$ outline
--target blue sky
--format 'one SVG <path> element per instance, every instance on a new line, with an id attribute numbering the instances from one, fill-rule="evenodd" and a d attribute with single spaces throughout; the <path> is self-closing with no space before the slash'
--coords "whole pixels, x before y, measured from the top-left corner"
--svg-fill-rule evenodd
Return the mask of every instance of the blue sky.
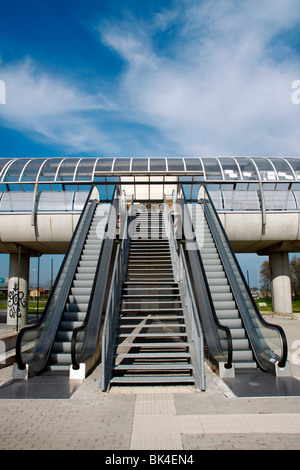
<path id="1" fill-rule="evenodd" d="M 292 82 L 300 78 L 300 5 L 298 0 L 244 0 L 159 0 L 112 0 L 14 0 L 1 3 L 0 28 L 0 79 L 6 83 L 6 105 L 0 105 L 0 156 L 100 155 L 271 155 L 298 155 L 300 142 L 300 107 L 291 102 Z"/>
<path id="2" fill-rule="evenodd" d="M 0 3 L 0 79 L 6 84 L 6 104 L 0 104 L 0 157 L 83 155 L 103 156 L 157 156 L 266 155 L 299 156 L 300 140 L 300 106 L 292 102 L 292 83 L 300 78 L 300 2 L 296 0 L 144 0 L 13 0 Z"/>

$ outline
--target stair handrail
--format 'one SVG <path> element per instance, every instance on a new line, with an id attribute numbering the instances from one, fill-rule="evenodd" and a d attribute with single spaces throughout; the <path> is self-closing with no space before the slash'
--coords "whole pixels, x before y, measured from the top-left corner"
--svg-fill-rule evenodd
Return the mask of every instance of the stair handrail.
<path id="1" fill-rule="evenodd" d="M 189 338 L 190 347 L 192 351 L 193 368 L 194 372 L 195 386 L 196 390 L 201 389 L 203 392 L 206 388 L 204 358 L 204 339 L 202 330 L 191 284 L 183 248 L 182 245 L 178 246 L 171 213 L 166 202 L 166 196 L 164 196 L 164 215 L 166 228 L 169 241 L 173 270 L 177 277 L 177 281 L 181 284 L 184 295 L 185 308 L 183 309 Z M 176 202 L 173 196 L 173 207 Z"/>
<path id="2" fill-rule="evenodd" d="M 88 229 L 98 201 L 90 199 L 97 185 L 93 185 L 89 192 L 67 250 L 41 317 L 35 324 L 26 326 L 21 329 L 18 335 L 16 343 L 16 359 L 17 365 L 20 370 L 26 369 L 26 364 L 30 369 L 30 374 L 32 375 L 42 370 L 46 363 L 48 358 L 68 295 L 74 275 L 82 250 Z M 26 353 L 26 357 L 22 358 L 22 348 L 26 337 L 28 346 L 24 346 Z"/>
<path id="3" fill-rule="evenodd" d="M 187 204 L 185 196 L 184 189 L 181 184 L 181 198 L 177 198 L 181 211 L 182 232 L 186 243 L 188 233 L 192 233 L 194 237 L 194 242 L 198 248 L 192 252 L 192 257 L 190 250 L 186 248 L 185 251 L 187 254 L 190 268 L 193 273 L 193 289 L 200 322 L 204 333 L 204 337 L 208 348 L 208 352 L 213 362 L 219 363 L 224 362 L 224 369 L 231 369 L 233 365 L 233 349 L 232 336 L 229 327 L 222 325 L 217 316 L 210 291 L 203 263 L 195 236 L 195 232 L 189 211 L 187 209 Z M 223 332 L 227 350 L 222 347 L 220 338 L 221 332 Z"/>
<path id="4" fill-rule="evenodd" d="M 254 354 L 258 363 L 263 370 L 274 372 L 276 360 L 276 354 L 267 343 L 264 339 L 264 344 L 269 350 L 268 354 L 263 346 L 262 342 L 257 333 L 257 325 L 253 325 L 250 312 L 251 307 L 255 317 L 266 329 L 276 331 L 280 341 L 281 347 L 281 355 L 277 354 L 277 361 L 280 368 L 285 367 L 288 354 L 288 347 L 286 337 L 284 331 L 280 326 L 269 323 L 263 318 L 257 307 L 236 257 L 223 226 L 220 220 L 209 193 L 204 185 L 201 185 L 199 191 L 203 193 L 201 200 L 210 229 L 214 231 L 214 239 L 229 282 L 243 322 Z M 225 241 L 228 252 L 224 248 Z M 237 282 L 237 274 L 241 282 Z M 229 257 L 231 257 L 234 267 L 230 261 Z M 242 287 L 244 290 L 244 295 L 242 292 Z"/>
<path id="5" fill-rule="evenodd" d="M 118 243 L 111 280 L 109 294 L 106 307 L 104 324 L 103 328 L 101 346 L 101 368 L 100 389 L 103 391 L 107 391 L 111 379 L 113 359 L 115 334 L 119 315 L 119 308 L 121 293 L 121 288 L 125 278 L 130 242 L 130 233 L 129 226 L 133 217 L 130 212 L 126 211 L 122 239 L 122 244 Z"/>
<path id="6" fill-rule="evenodd" d="M 106 290 L 109 279 L 109 272 L 113 246 L 115 241 L 117 218 L 119 199 L 119 188 L 117 185 L 114 191 L 106 225 L 104 236 L 102 242 L 89 301 L 86 315 L 84 320 L 81 325 L 73 330 L 71 345 L 71 366 L 74 370 L 78 370 L 81 364 L 85 364 L 89 361 L 97 362 L 97 352 L 96 350 L 101 329 L 102 322 L 102 314 L 105 300 Z M 82 343 L 81 348 L 79 347 L 79 343 Z"/>
<path id="7" fill-rule="evenodd" d="M 180 280 L 185 296 L 185 307 L 184 311 L 186 314 L 188 320 L 189 328 L 193 346 L 193 358 L 196 359 L 196 368 L 194 363 L 193 365 L 195 378 L 195 385 L 196 389 L 201 389 L 203 392 L 206 388 L 204 353 L 204 338 L 202 328 L 199 320 L 199 316 L 191 283 L 184 252 L 182 244 L 180 245 L 179 252 Z"/>
<path id="8" fill-rule="evenodd" d="M 164 216 L 165 227 L 166 235 L 169 240 L 169 245 L 171 254 L 171 258 L 173 269 L 174 274 L 178 277 L 179 270 L 178 267 L 179 260 L 178 251 L 178 245 L 174 229 L 171 212 L 166 201 L 166 195 L 164 194 L 163 216 Z"/>

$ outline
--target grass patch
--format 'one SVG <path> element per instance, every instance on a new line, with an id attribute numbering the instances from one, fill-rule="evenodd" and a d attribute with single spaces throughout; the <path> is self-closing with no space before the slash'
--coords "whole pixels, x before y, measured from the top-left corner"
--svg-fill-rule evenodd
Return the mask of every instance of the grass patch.
<path id="1" fill-rule="evenodd" d="M 260 312 L 272 311 L 272 302 L 270 298 L 266 298 L 262 299 L 255 299 L 255 301 L 257 305 Z M 300 312 L 300 300 L 296 300 L 292 302 L 292 311 L 295 312 Z M 260 303 L 265 303 L 266 305 L 267 306 L 259 307 L 258 304 Z"/>
<path id="2" fill-rule="evenodd" d="M 256 304 L 260 312 L 271 311 L 272 311 L 272 303 L 271 299 L 267 298 L 262 298 L 264 299 L 255 299 Z M 259 304 L 262 303 L 266 304 L 266 306 L 259 306 Z"/>
<path id="3" fill-rule="evenodd" d="M 43 313 L 46 303 L 47 300 L 43 299 L 39 301 L 39 305 L 38 312 L 37 311 L 37 305 L 36 301 L 30 301 L 28 305 L 28 313 L 39 313 L 39 314 Z M 0 302 L 0 309 L 7 309 L 7 303 L 6 301 L 4 302 Z"/>

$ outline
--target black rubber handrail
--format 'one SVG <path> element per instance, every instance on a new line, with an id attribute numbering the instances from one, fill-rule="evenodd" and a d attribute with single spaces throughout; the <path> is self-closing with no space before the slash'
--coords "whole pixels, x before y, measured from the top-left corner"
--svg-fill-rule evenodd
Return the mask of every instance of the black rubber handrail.
<path id="1" fill-rule="evenodd" d="M 93 343 L 92 347 L 87 344 L 89 339 L 86 334 L 85 335 L 81 353 L 78 357 L 76 350 L 77 342 L 77 337 L 80 332 L 84 332 L 88 327 L 92 318 L 96 323 L 96 327 L 94 330 L 94 334 L 99 336 L 102 319 L 102 313 L 104 302 L 106 288 L 108 280 L 110 263 L 114 241 L 108 235 L 113 233 L 116 222 L 116 218 L 111 216 L 113 211 L 116 213 L 119 200 L 117 197 L 120 188 L 116 187 L 113 196 L 105 230 L 105 235 L 102 244 L 98 260 L 86 315 L 82 324 L 73 331 L 71 343 L 71 349 L 72 367 L 74 370 L 78 370 L 81 362 L 87 362 L 94 351 L 94 345 L 96 346 L 97 339 L 95 335 L 92 339 Z"/>
<path id="2" fill-rule="evenodd" d="M 17 337 L 16 346 L 16 361 L 19 369 L 23 370 L 27 367 L 22 358 L 22 340 L 26 332 L 36 330 L 42 325 L 48 313 L 49 307 L 51 305 L 52 299 L 63 271 L 75 238 L 76 237 L 83 218 L 86 210 L 90 209 L 87 207 L 90 200 L 91 195 L 96 185 L 93 185 L 90 190 L 87 197 L 75 229 L 72 236 L 62 263 L 47 301 L 43 312 L 41 316 L 37 322 L 32 325 L 28 325 L 23 327 L 20 331 Z"/>
<path id="3" fill-rule="evenodd" d="M 286 365 L 288 354 L 288 349 L 287 340 L 284 331 L 281 326 L 269 323 L 264 319 L 259 311 L 251 293 L 240 266 L 236 258 L 236 256 L 229 241 L 223 225 L 220 220 L 217 212 L 210 196 L 205 186 L 202 185 L 205 191 L 206 196 L 209 202 L 210 206 L 218 222 L 220 229 L 228 247 L 240 276 L 246 290 L 247 294 L 257 318 L 266 328 L 270 329 L 277 330 L 279 336 L 281 341 L 282 349 L 282 354 L 281 358 L 278 362 L 278 366 L 282 368 Z M 203 205 L 206 209 L 206 202 L 207 201 L 203 200 Z M 207 218 L 208 223 L 211 221 Z M 212 229 L 211 225 L 209 229 Z M 246 323 L 244 326 L 247 327 Z M 250 337 L 249 333 L 247 332 Z"/>
<path id="4" fill-rule="evenodd" d="M 198 267 L 196 269 L 202 279 L 202 282 L 204 282 L 206 294 L 209 301 L 212 319 L 216 328 L 224 332 L 227 340 L 227 361 L 223 366 L 228 369 L 232 368 L 233 352 L 232 338 L 231 333 L 229 327 L 225 326 L 220 323 L 218 318 L 216 314 L 207 279 L 205 271 L 199 249 L 194 251 L 191 257 L 188 249 L 187 251 L 191 266 L 196 263 Z M 216 354 L 211 350 L 216 349 L 220 351 L 220 339 L 218 344 L 214 345 L 210 344 L 208 333 L 208 326 L 203 320 L 203 313 L 201 316 L 201 303 L 199 297 L 199 291 L 197 290 L 197 286 L 195 286 L 195 297 L 199 301 L 197 301 L 199 313 L 199 317 L 202 321 L 203 328 L 208 348 L 213 358 Z M 178 199 L 181 205 L 187 205 L 186 200 L 183 188 L 182 187 L 182 192 L 183 196 L 182 200 Z M 186 211 L 190 226 L 193 227 L 193 224 L 190 215 L 188 211 Z M 183 225 L 183 232 L 186 222 L 186 218 Z M 196 281 L 193 278 L 194 286 Z M 192 229 L 192 233 L 194 233 L 194 229 Z M 182 212 L 183 214 L 184 209 L 183 207 Z M 214 335 L 215 337 L 219 335 Z"/>

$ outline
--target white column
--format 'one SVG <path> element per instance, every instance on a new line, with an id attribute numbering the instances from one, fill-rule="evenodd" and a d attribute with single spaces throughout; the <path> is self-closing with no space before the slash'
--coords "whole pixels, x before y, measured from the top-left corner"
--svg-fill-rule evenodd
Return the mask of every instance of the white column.
<path id="1" fill-rule="evenodd" d="M 276 253 L 271 253 L 269 256 L 271 272 L 271 285 L 272 299 L 273 311 L 277 313 L 292 313 L 292 299 L 291 284 L 288 252 L 278 252 Z"/>
<path id="2" fill-rule="evenodd" d="M 9 276 L 7 310 L 7 324 L 17 326 L 18 323 L 18 329 L 19 329 L 27 324 L 28 304 L 28 292 L 29 270 L 29 263 L 30 257 L 25 254 L 21 254 L 20 259 L 20 279 L 19 276 L 19 254 L 10 254 Z"/>

